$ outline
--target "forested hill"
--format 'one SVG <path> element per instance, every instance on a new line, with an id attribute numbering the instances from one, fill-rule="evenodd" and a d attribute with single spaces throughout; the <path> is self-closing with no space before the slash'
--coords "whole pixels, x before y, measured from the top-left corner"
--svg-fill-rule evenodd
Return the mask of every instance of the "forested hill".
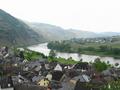
<path id="1" fill-rule="evenodd" d="M 5 45 L 9 46 L 14 44 L 15 45 L 22 46 L 35 44 L 43 41 L 44 40 L 42 36 L 41 37 L 39 33 L 39 35 L 31 29 L 28 25 L 23 22 L 24 21 L 19 20 L 11 15 L 0 9 L 0 45 Z"/>

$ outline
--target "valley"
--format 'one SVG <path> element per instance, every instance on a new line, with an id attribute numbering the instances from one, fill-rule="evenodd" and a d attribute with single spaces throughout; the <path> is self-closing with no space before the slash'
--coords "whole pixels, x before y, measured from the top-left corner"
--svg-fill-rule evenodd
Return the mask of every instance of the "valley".
<path id="1" fill-rule="evenodd" d="M 41 90 L 120 90 L 120 32 L 99 32 L 101 33 L 95 32 L 76 29 L 65 29 L 59 26 L 38 22 L 30 22 L 19 19 L 13 16 L 0 8 L 0 89 L 3 90 Z"/>

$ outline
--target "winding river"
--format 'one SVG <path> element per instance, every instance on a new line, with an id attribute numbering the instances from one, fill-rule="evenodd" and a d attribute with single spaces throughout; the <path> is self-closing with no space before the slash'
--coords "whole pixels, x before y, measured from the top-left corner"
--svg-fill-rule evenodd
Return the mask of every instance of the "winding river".
<path id="1" fill-rule="evenodd" d="M 96 58 L 100 58 L 102 62 L 103 61 L 108 62 L 109 60 L 109 63 L 114 65 L 115 63 L 119 63 L 120 65 L 120 59 L 115 59 L 112 57 L 103 57 L 92 55 L 87 55 L 83 54 L 79 55 L 78 53 L 66 53 L 56 52 L 56 57 L 60 57 L 64 58 L 68 59 L 66 58 L 72 57 L 75 61 L 79 61 L 81 59 L 84 61 L 89 62 L 93 62 Z M 47 48 L 47 43 L 45 43 L 41 44 L 35 45 L 28 47 L 28 49 L 42 53 L 47 56 L 49 55 L 50 49 Z"/>

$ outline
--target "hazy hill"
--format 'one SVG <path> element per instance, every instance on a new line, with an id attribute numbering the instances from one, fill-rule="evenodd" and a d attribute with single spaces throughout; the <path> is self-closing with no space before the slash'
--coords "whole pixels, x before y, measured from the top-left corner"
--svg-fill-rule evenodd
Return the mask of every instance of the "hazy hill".
<path id="1" fill-rule="evenodd" d="M 79 30 L 73 29 L 67 29 L 67 30 L 57 26 L 48 24 L 40 23 L 28 23 L 29 26 L 36 32 L 41 35 L 41 33 L 44 37 L 45 38 L 48 40 L 61 40 L 65 39 L 78 38 L 91 38 L 100 37 L 104 37 L 113 36 L 120 35 L 120 33 L 114 32 L 110 32 L 96 33 L 88 31 Z"/>
<path id="2" fill-rule="evenodd" d="M 120 32 L 103 32 L 98 34 L 101 34 L 99 35 L 106 36 L 115 36 L 120 35 Z"/>
<path id="3" fill-rule="evenodd" d="M 43 37 L 39 34 L 39 35 L 35 32 L 26 24 L 20 20 L 17 19 L 4 11 L 0 9 L 0 45 L 14 45 L 12 44 L 21 46 L 26 45 L 28 45 L 35 44 L 41 41 L 41 42 L 43 41 Z"/>
<path id="4" fill-rule="evenodd" d="M 96 37 L 99 35 L 93 32 L 79 30 L 71 29 L 66 30 L 60 27 L 53 25 L 41 23 L 28 23 L 28 24 L 33 30 L 39 34 L 42 34 L 44 37 L 45 38 L 48 40 L 61 40 L 65 39 L 78 38 L 87 38 Z"/>
<path id="5" fill-rule="evenodd" d="M 73 37 L 73 33 L 70 32 L 63 29 L 63 28 L 52 25 L 40 23 L 29 23 L 29 26 L 35 31 L 39 34 L 41 34 L 45 37 L 43 38 L 47 38 L 46 39 L 51 41 L 52 40 L 58 40 L 69 39 Z"/>

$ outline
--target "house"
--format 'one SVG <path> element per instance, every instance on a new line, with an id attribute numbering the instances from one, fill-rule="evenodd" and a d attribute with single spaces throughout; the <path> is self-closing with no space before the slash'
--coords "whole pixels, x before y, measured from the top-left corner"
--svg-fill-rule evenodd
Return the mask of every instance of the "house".
<path id="1" fill-rule="evenodd" d="M 59 81 L 61 80 L 64 74 L 63 72 L 59 71 L 53 71 L 52 74 L 52 80 Z"/>
<path id="2" fill-rule="evenodd" d="M 39 66 L 35 66 L 37 67 L 33 70 L 37 71 L 41 71 L 39 70 L 43 67 Z"/>
<path id="3" fill-rule="evenodd" d="M 90 77 L 84 74 L 82 75 L 80 75 L 75 77 L 70 80 L 70 82 L 76 84 L 76 83 L 79 79 L 79 82 L 86 83 L 90 82 L 91 78 L 90 80 Z"/>
<path id="4" fill-rule="evenodd" d="M 50 69 L 54 69 L 57 64 L 58 63 L 54 61 L 49 63 Z"/>
<path id="5" fill-rule="evenodd" d="M 74 77 L 79 75 L 81 73 L 75 69 L 69 69 L 71 70 L 66 70 L 65 75 L 66 73 L 67 77 L 73 78 Z"/>
<path id="6" fill-rule="evenodd" d="M 108 70 L 104 70 L 101 74 L 104 76 L 112 76 L 112 71 L 111 73 L 110 69 L 106 69 Z"/>
<path id="7" fill-rule="evenodd" d="M 85 84 L 90 82 L 90 80 L 91 80 L 89 76 L 82 74 L 84 75 L 80 75 L 76 77 L 75 77 L 71 80 L 69 81 L 74 84 L 75 84 L 75 86 L 74 90 L 92 90 L 89 88 L 85 87 Z"/>
<path id="8" fill-rule="evenodd" d="M 8 47 L 4 46 L 6 47 L 2 47 L 0 50 L 0 56 L 3 58 L 7 58 L 9 56 Z"/>
<path id="9" fill-rule="evenodd" d="M 54 67 L 54 71 L 62 71 L 62 66 L 61 68 L 60 64 L 57 64 L 55 68 Z"/>
<path id="10" fill-rule="evenodd" d="M 25 83 L 26 83 L 30 82 L 25 78 L 19 74 L 20 75 L 14 76 L 12 76 L 13 85 Z"/>
<path id="11" fill-rule="evenodd" d="M 70 69 L 72 68 L 68 65 L 63 68 L 65 69 Z"/>
<path id="12" fill-rule="evenodd" d="M 26 65 L 23 69 L 23 71 L 28 71 L 29 69 Z"/>
<path id="13" fill-rule="evenodd" d="M 85 87 L 85 83 L 82 83 L 78 80 L 76 83 L 75 88 L 74 86 L 74 90 L 95 90 L 91 88 L 90 88 L 86 86 Z M 95 89 L 98 90 L 100 89 Z"/>
<path id="14" fill-rule="evenodd" d="M 49 72 L 46 76 L 46 77 L 50 82 L 52 79 L 52 74 L 50 73 Z"/>
<path id="15" fill-rule="evenodd" d="M 98 72 L 94 73 L 91 77 L 92 78 L 91 81 L 92 84 L 98 85 L 101 86 L 99 85 L 104 85 L 106 82 L 103 75 L 100 73 L 96 73 Z"/>
<path id="16" fill-rule="evenodd" d="M 39 76 L 35 76 L 32 78 L 32 82 L 39 82 L 41 80 L 45 78 L 42 76 L 37 75 Z"/>
<path id="17" fill-rule="evenodd" d="M 50 65 L 47 63 L 46 62 L 45 67 L 48 71 L 50 69 Z"/>
<path id="18" fill-rule="evenodd" d="M 73 68 L 73 69 L 77 69 L 84 70 L 84 71 L 89 69 L 89 64 L 86 62 L 80 62 L 76 64 L 75 64 Z"/>
<path id="19" fill-rule="evenodd" d="M 47 78 L 43 78 L 45 79 L 40 80 L 37 84 L 40 86 L 44 87 L 48 87 L 50 83 L 50 82 Z"/>
<path id="20" fill-rule="evenodd" d="M 52 80 L 59 81 L 60 81 L 63 75 L 64 75 L 62 67 L 61 68 L 60 64 L 57 64 L 52 73 Z"/>
<path id="21" fill-rule="evenodd" d="M 28 69 L 32 69 L 37 66 L 41 66 L 40 62 L 38 61 L 33 61 L 35 62 L 30 62 L 27 64 L 25 65 L 28 67 L 30 68 Z"/>

